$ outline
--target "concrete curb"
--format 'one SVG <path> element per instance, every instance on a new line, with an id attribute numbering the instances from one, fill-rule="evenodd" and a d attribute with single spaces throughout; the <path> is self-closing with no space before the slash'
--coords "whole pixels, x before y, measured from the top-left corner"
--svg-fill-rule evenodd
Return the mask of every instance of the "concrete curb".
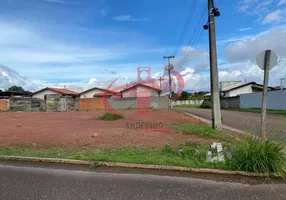
<path id="1" fill-rule="evenodd" d="M 95 167 L 99 166 L 114 167 L 131 168 L 146 169 L 150 169 L 174 171 L 188 172 L 203 173 L 210 173 L 224 175 L 239 175 L 251 177 L 278 177 L 277 175 L 273 174 L 260 174 L 251 172 L 237 171 L 231 171 L 215 169 L 201 168 L 193 168 L 174 166 L 155 165 L 143 164 L 124 163 L 116 162 L 109 162 L 91 161 L 87 161 L 68 159 L 46 158 L 31 157 L 11 156 L 0 156 L 0 160 L 11 161 L 22 161 L 35 162 L 50 163 L 65 164 L 84 165 L 95 166 Z"/>
<path id="2" fill-rule="evenodd" d="M 193 114 L 187 113 L 189 112 L 183 112 L 186 114 L 194 118 L 198 119 L 203 122 L 208 124 L 212 124 L 213 123 L 209 120 L 198 116 Z M 224 125 L 222 125 L 222 128 L 226 130 L 229 130 L 230 131 L 239 133 L 244 134 L 244 132 L 242 130 L 236 129 L 232 127 Z"/>

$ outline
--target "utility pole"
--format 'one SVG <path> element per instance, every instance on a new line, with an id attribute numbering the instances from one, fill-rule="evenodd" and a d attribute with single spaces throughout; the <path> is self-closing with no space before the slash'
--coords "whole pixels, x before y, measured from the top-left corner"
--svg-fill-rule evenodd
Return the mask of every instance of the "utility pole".
<path id="1" fill-rule="evenodd" d="M 171 66 L 170 59 L 173 58 L 174 60 L 175 56 L 163 56 L 164 59 L 168 59 L 168 66 L 169 82 L 169 93 L 170 91 L 169 98 L 169 108 L 171 111 L 172 107 L 172 100 L 171 102 L 172 96 L 172 92 L 171 87 L 172 83 L 171 76 L 171 70 L 174 68 Z"/>
<path id="2" fill-rule="evenodd" d="M 210 74 L 211 90 L 212 112 L 212 127 L 215 129 L 221 129 L 222 125 L 221 118 L 220 97 L 220 95 L 218 83 L 218 76 L 217 55 L 216 43 L 215 22 L 215 17 L 221 16 L 220 15 L 220 13 L 217 8 L 214 7 L 214 0 L 208 0 L 208 25 L 203 26 L 204 30 L 209 29 L 209 40 L 210 62 Z"/>

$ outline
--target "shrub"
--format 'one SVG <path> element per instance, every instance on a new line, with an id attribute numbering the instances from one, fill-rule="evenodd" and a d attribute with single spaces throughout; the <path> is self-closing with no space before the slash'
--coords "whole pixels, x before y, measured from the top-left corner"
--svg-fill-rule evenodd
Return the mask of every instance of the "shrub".
<path id="1" fill-rule="evenodd" d="M 97 119 L 102 120 L 110 121 L 115 120 L 116 120 L 124 118 L 122 115 L 113 114 L 108 112 L 106 113 L 102 116 Z"/>
<path id="2" fill-rule="evenodd" d="M 246 142 L 240 143 L 234 146 L 231 150 L 232 157 L 229 161 L 230 167 L 234 170 L 241 170 L 250 172 L 263 173 L 270 173 L 283 174 L 285 177 L 285 171 L 284 167 L 286 166 L 286 156 L 284 150 L 285 146 L 283 142 L 279 142 L 273 139 L 261 140 L 251 137 Z"/>
<path id="3" fill-rule="evenodd" d="M 208 104 L 202 104 L 201 103 L 200 108 L 207 109 L 211 108 L 212 107 Z"/>

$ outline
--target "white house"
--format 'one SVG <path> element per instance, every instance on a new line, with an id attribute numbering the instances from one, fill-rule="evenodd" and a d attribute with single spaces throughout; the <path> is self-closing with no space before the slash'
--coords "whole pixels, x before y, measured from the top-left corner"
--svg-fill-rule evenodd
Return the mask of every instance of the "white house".
<path id="1" fill-rule="evenodd" d="M 121 93 L 122 98 L 131 97 L 145 97 L 156 96 L 160 96 L 162 90 L 158 88 L 147 85 L 145 85 L 141 83 L 138 83 L 134 85 L 121 91 L 120 93 Z"/>
<path id="2" fill-rule="evenodd" d="M 104 95 L 111 96 L 113 93 L 114 95 L 114 92 L 110 90 L 100 88 L 96 87 L 89 89 L 80 93 L 80 98 L 86 98 L 101 97 L 106 96 Z"/>
<path id="3" fill-rule="evenodd" d="M 75 96 L 79 95 L 78 93 L 70 90 L 68 90 L 64 88 L 51 88 L 47 87 L 47 88 L 42 89 L 33 93 L 33 98 L 38 98 L 44 100 L 46 100 L 46 95 L 54 94 L 58 94 L 62 96 Z"/>
<path id="4" fill-rule="evenodd" d="M 221 96 L 224 97 L 229 97 L 240 96 L 238 95 L 243 94 L 250 93 L 259 92 L 263 91 L 263 85 L 259 84 L 258 84 L 255 82 L 244 83 L 232 81 L 228 81 L 224 82 L 220 82 L 220 88 Z M 268 90 L 272 90 L 272 88 L 268 86 Z"/>

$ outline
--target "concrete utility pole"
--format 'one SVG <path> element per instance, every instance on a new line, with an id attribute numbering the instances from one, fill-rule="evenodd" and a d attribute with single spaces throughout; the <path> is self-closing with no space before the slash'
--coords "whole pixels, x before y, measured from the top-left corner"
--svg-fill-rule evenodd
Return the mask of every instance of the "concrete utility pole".
<path id="1" fill-rule="evenodd" d="M 212 125 L 214 129 L 221 129 L 222 125 L 221 118 L 220 97 L 219 87 L 218 82 L 218 76 L 217 55 L 216 43 L 215 22 L 215 18 L 216 16 L 220 16 L 218 9 L 214 8 L 214 0 L 208 0 L 209 20 L 209 25 L 208 30 L 209 28 L 209 40 L 210 60 L 210 71 L 211 91 L 212 111 Z"/>
<path id="2" fill-rule="evenodd" d="M 171 91 L 172 93 L 171 87 L 172 83 L 171 76 L 171 69 L 173 69 L 171 65 L 170 60 L 171 58 L 175 58 L 175 56 L 163 56 L 164 59 L 168 59 L 168 66 L 169 82 L 169 92 L 170 90 L 169 99 L 169 108 L 171 111 L 172 107 L 172 103 L 171 98 L 172 100 L 172 95 Z"/>

